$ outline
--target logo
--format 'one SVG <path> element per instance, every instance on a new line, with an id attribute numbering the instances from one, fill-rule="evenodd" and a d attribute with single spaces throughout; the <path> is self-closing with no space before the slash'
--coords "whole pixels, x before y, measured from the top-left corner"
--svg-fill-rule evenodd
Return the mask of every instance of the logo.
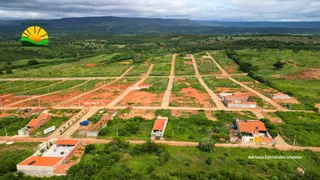
<path id="1" fill-rule="evenodd" d="M 42 28 L 38 26 L 30 26 L 30 27 L 26 29 L 23 33 L 21 37 L 21 44 L 24 46 L 48 46 L 49 38 L 47 32 Z"/>

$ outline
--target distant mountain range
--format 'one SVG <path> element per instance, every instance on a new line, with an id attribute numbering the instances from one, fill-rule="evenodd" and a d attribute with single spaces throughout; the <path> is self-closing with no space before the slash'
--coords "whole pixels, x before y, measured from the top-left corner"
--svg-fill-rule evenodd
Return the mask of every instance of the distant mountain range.
<path id="1" fill-rule="evenodd" d="M 39 21 L 47 31 L 66 32 L 78 32 L 87 33 L 94 32 L 114 34 L 135 34 L 182 33 L 209 34 L 273 34 L 292 33 L 296 34 L 307 33 L 320 33 L 320 22 L 231 22 L 209 21 L 194 21 L 187 19 L 170 19 L 148 18 L 129 18 L 105 16 L 107 17 L 91 17 L 67 18 L 48 20 L 39 20 Z M 36 21 L 13 20 L 0 20 L 0 32 L 22 31 L 30 25 L 31 25 Z"/>

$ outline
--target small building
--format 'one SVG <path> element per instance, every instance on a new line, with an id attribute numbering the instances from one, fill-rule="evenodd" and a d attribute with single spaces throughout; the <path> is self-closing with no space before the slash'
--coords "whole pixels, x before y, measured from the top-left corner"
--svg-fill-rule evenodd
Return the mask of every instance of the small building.
<path id="1" fill-rule="evenodd" d="M 277 93 L 276 93 L 272 95 L 272 99 L 287 100 L 293 99 L 292 98 L 292 97 L 286 94 L 279 92 Z"/>
<path id="2" fill-rule="evenodd" d="M 264 123 L 262 121 L 256 120 L 238 120 L 237 118 L 236 123 L 239 139 L 240 137 L 242 143 L 243 142 L 249 142 L 264 143 L 268 143 L 272 142 L 272 138 L 268 131 L 267 130 Z"/>
<path id="3" fill-rule="evenodd" d="M 244 95 L 240 92 L 236 92 L 231 95 L 227 93 L 221 93 L 220 96 L 222 100 L 226 107 L 231 108 L 256 108 L 257 106 L 257 104 L 255 100 L 250 96 Z"/>
<path id="4" fill-rule="evenodd" d="M 79 149 L 82 149 L 82 146 L 79 140 L 57 139 L 59 140 L 51 140 L 47 143 L 42 143 L 36 153 L 31 156 L 25 160 L 17 164 L 17 170 L 22 172 L 27 175 L 45 177 L 59 175 L 66 175 L 67 171 L 75 162 L 70 163 L 70 158 L 75 155 L 75 152 L 78 152 Z M 78 161 L 80 161 L 80 157 L 79 159 Z"/>
<path id="5" fill-rule="evenodd" d="M 159 116 L 155 121 L 153 128 L 151 132 L 151 139 L 161 139 L 163 137 L 168 121 L 168 117 L 163 117 Z"/>
<path id="6" fill-rule="evenodd" d="M 34 132 L 36 130 L 40 127 L 46 123 L 51 120 L 51 115 L 47 114 L 40 114 L 37 119 L 32 119 L 25 127 L 21 128 L 18 132 L 19 135 L 23 136 L 27 136 Z"/>

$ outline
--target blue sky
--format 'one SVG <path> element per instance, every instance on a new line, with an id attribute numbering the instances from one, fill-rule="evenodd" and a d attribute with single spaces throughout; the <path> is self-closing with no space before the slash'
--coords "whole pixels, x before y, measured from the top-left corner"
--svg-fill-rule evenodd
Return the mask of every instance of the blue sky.
<path id="1" fill-rule="evenodd" d="M 175 18 L 186 18 L 194 20 L 208 20 L 231 21 L 320 21 L 320 0 L 5 0 L 5 2 L 0 1 L 0 19 L 37 19 L 41 18 L 50 19 L 69 17 L 102 16 L 140 17 Z"/>

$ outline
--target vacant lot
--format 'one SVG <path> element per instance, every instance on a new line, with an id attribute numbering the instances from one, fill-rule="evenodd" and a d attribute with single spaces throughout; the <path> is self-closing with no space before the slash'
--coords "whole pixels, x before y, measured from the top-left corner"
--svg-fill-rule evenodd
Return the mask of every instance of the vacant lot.
<path id="1" fill-rule="evenodd" d="M 136 90 L 129 93 L 119 104 L 119 105 L 140 106 L 159 106 L 161 105 L 165 90 L 166 90 L 168 82 L 168 78 L 148 78 L 145 82 L 140 85 L 141 87 L 146 86 L 151 86 L 148 88 L 144 88 L 140 90 Z"/>
<path id="2" fill-rule="evenodd" d="M 99 133 L 99 137 L 109 139 L 116 138 L 117 136 L 125 139 L 144 140 L 150 139 L 150 135 L 154 122 L 154 120 L 146 120 L 140 117 L 135 117 L 127 119 L 123 119 L 116 116 L 113 120 L 109 121 L 107 126 L 105 128 L 101 129 Z"/>
<path id="3" fill-rule="evenodd" d="M 90 93 L 84 96 L 83 96 L 79 99 L 70 102 L 65 106 L 79 106 L 77 105 L 84 106 L 89 106 L 87 107 L 94 106 L 105 106 L 113 100 L 122 93 L 129 87 L 133 85 L 139 79 L 135 78 L 128 78 L 126 79 L 122 79 L 104 87 L 96 91 Z"/>
<path id="4" fill-rule="evenodd" d="M 200 74 L 203 75 L 221 74 L 220 70 L 218 68 L 208 56 L 207 58 L 207 54 L 203 53 L 199 53 L 194 55 L 198 68 Z"/>
<path id="5" fill-rule="evenodd" d="M 231 74 L 234 73 L 240 73 L 242 72 L 237 64 L 232 60 L 228 58 L 225 52 L 225 51 L 220 50 L 218 51 L 211 51 L 210 53 L 213 58 L 222 66 L 222 68 L 226 70 L 226 72 Z"/>
<path id="6" fill-rule="evenodd" d="M 320 142 L 319 140 L 320 136 L 319 131 L 320 133 L 320 115 L 315 113 L 292 112 L 277 112 L 277 114 L 284 122 L 284 124 L 281 124 L 277 125 L 277 130 L 288 144 L 293 144 L 294 138 L 295 136 L 296 140 L 296 145 L 299 146 L 320 146 Z"/>
<path id="7" fill-rule="evenodd" d="M 151 76 L 168 76 L 170 75 L 171 65 L 170 63 L 164 63 L 160 64 L 155 64 L 150 75 Z"/>
<path id="8" fill-rule="evenodd" d="M 176 57 L 175 66 L 175 75 L 194 75 L 195 73 L 194 68 L 192 62 L 192 60 L 190 59 L 184 59 L 182 55 L 180 55 Z"/>
<path id="9" fill-rule="evenodd" d="M 193 77 L 188 77 L 190 78 L 175 78 L 174 81 L 172 92 L 170 99 L 170 106 L 189 107 L 214 107 L 214 103 L 209 95 L 203 87 L 202 87 L 197 78 Z"/>
<path id="10" fill-rule="evenodd" d="M 7 94 L 27 94 L 35 90 L 36 89 L 44 89 L 48 86 L 52 85 L 58 82 L 59 81 L 34 81 L 32 82 L 28 81 L 23 85 L 10 88 L 4 89 L 3 92 Z"/>

